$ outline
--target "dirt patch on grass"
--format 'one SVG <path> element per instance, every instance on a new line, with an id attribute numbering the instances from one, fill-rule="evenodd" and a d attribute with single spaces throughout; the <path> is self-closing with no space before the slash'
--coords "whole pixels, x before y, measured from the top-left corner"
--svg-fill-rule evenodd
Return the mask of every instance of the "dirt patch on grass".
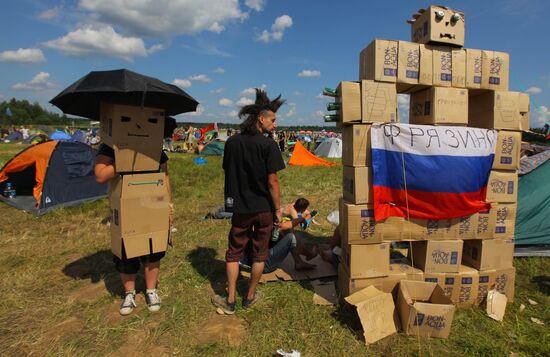
<path id="1" fill-rule="evenodd" d="M 83 287 L 71 293 L 68 298 L 68 301 L 71 302 L 91 303 L 96 301 L 107 293 L 107 290 L 102 282 L 98 283 L 90 284 Z"/>
<path id="2" fill-rule="evenodd" d="M 227 343 L 232 347 L 239 346 L 245 337 L 249 326 L 248 322 L 236 316 L 218 315 L 213 315 L 204 321 L 193 330 L 190 334 L 194 343 L 197 345 L 219 343 Z"/>
<path id="3" fill-rule="evenodd" d="M 41 335 L 31 347 L 32 349 L 28 354 L 39 356 L 46 355 L 48 351 L 52 346 L 56 345 L 59 341 L 68 337 L 76 335 L 80 333 L 84 327 L 84 321 L 79 317 L 74 316 L 52 326 Z"/>
<path id="4" fill-rule="evenodd" d="M 148 345 L 147 340 L 150 335 L 151 331 L 158 327 L 159 323 L 157 321 L 153 321 L 142 328 L 140 328 L 129 332 L 125 343 L 117 350 L 109 355 L 111 357 L 145 356 L 171 356 L 172 354 L 170 348 L 160 345 Z"/>

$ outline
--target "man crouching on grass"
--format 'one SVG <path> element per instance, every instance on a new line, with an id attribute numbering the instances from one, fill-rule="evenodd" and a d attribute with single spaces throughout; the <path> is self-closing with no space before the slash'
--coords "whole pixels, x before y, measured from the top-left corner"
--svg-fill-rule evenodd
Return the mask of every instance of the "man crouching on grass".
<path id="1" fill-rule="evenodd" d="M 228 295 L 224 297 L 217 295 L 212 298 L 212 303 L 226 314 L 234 314 L 236 289 L 239 270 L 239 262 L 249 241 L 252 241 L 252 264 L 250 284 L 247 295 L 243 300 L 243 309 L 253 305 L 261 298 L 256 289 L 264 269 L 264 263 L 268 258 L 268 245 L 274 225 L 278 225 L 282 218 L 279 185 L 277 173 L 285 167 L 280 151 L 275 141 L 267 136 L 276 128 L 276 112 L 284 102 L 279 96 L 271 101 L 263 90 L 256 89 L 256 103 L 240 108 L 239 117 L 244 120 L 240 127 L 241 133 L 230 137 L 226 142 L 223 161 L 223 168 L 225 172 L 225 203 L 226 211 L 233 211 L 232 226 L 229 233 L 226 255 L 226 264 Z"/>

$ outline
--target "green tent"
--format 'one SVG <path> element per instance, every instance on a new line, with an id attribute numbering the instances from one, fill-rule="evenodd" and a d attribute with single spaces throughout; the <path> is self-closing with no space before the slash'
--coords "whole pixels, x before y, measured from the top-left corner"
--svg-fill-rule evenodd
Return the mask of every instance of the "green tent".
<path id="1" fill-rule="evenodd" d="M 519 177 L 518 200 L 518 204 L 515 235 L 516 245 L 539 245 L 541 244 L 550 245 L 550 150 L 549 150 L 522 160 L 521 165 L 520 172 L 525 174 Z"/>
<path id="2" fill-rule="evenodd" d="M 203 155 L 223 156 L 224 150 L 225 142 L 220 140 L 214 140 L 204 147 L 200 154 Z"/>

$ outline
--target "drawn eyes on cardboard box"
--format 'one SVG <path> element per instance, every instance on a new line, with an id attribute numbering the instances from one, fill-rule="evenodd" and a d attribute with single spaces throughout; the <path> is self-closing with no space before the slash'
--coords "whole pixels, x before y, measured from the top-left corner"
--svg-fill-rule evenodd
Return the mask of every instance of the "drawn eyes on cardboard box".
<path id="1" fill-rule="evenodd" d="M 154 117 L 151 117 L 147 120 L 149 123 L 156 124 L 159 122 L 158 118 Z M 121 116 L 121 122 L 131 122 L 131 117 L 125 116 Z M 141 129 L 141 126 L 137 123 L 136 122 L 136 126 Z"/>

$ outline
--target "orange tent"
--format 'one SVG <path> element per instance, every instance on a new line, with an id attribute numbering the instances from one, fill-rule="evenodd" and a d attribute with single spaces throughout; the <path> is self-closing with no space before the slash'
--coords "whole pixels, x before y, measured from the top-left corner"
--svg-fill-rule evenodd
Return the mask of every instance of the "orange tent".
<path id="1" fill-rule="evenodd" d="M 307 150 L 300 142 L 301 141 L 296 141 L 295 147 L 289 162 L 289 165 L 304 166 L 336 166 L 337 164 L 320 158 L 316 156 Z"/>

